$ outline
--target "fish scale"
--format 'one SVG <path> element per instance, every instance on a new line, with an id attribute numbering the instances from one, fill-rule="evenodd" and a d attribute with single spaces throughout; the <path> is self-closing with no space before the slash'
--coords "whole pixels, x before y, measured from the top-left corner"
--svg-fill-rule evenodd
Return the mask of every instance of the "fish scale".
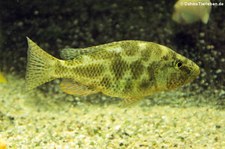
<path id="1" fill-rule="evenodd" d="M 109 96 L 124 98 L 124 101 L 130 103 L 136 101 L 160 91 L 165 91 L 177 88 L 194 80 L 199 75 L 199 67 L 194 62 L 175 52 L 169 48 L 152 42 L 138 41 L 133 40 L 121 41 L 86 48 L 72 49 L 72 48 L 61 50 L 67 54 L 61 54 L 65 60 L 61 60 L 54 57 L 45 52 L 36 44 L 28 38 L 28 60 L 26 76 L 26 86 L 28 90 L 30 90 L 40 85 L 55 79 L 58 78 L 68 79 L 61 83 L 60 88 L 66 93 L 76 95 L 82 95 L 80 96 L 101 92 Z"/>

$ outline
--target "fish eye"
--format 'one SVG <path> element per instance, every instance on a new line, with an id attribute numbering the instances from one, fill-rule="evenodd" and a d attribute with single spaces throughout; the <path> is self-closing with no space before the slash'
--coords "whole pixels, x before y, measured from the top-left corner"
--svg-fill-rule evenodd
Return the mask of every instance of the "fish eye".
<path id="1" fill-rule="evenodd" d="M 182 62 L 180 61 L 178 61 L 176 65 L 179 69 L 182 65 Z"/>

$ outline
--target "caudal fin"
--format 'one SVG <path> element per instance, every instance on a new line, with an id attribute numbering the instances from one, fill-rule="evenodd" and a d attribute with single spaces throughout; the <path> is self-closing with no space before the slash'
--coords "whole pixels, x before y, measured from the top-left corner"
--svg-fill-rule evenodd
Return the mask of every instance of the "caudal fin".
<path id="1" fill-rule="evenodd" d="M 35 88 L 38 86 L 50 81 L 54 79 L 56 79 L 55 74 L 55 65 L 58 60 L 44 51 L 35 43 L 30 39 L 27 37 L 28 46 L 27 59 L 26 81 L 26 90 L 30 90 Z"/>

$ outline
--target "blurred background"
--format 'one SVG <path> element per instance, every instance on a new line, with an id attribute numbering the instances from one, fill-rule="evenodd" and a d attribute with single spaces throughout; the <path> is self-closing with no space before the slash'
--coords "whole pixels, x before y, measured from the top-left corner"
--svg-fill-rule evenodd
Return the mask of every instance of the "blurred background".
<path id="1" fill-rule="evenodd" d="M 0 0 L 0 148 L 85 148 L 187 148 L 224 148 L 225 144 L 225 109 L 225 10 L 225 0 L 211 0 L 211 2 L 223 3 L 223 6 L 212 6 L 211 11 L 188 7 L 178 6 L 175 0 L 65 0 Z M 60 79 L 49 82 L 29 92 L 25 92 L 25 77 L 27 58 L 27 45 L 26 36 L 31 39 L 47 52 L 59 58 L 59 50 L 68 47 L 76 48 L 92 46 L 122 40 L 141 40 L 155 42 L 166 46 L 192 60 L 200 66 L 201 70 L 200 76 L 188 85 L 173 91 L 164 92 L 148 97 L 137 105 L 123 108 L 116 105 L 122 100 L 99 94 L 84 97 L 80 97 L 64 94 L 59 88 Z M 176 14 L 182 18 L 176 22 L 172 19 L 175 5 L 178 9 Z M 198 20 L 185 25 L 179 22 L 187 20 Z M 208 22 L 200 20 L 206 15 L 210 15 Z M 197 0 L 205 3 L 210 0 Z M 188 0 L 177 0 L 181 2 Z"/>

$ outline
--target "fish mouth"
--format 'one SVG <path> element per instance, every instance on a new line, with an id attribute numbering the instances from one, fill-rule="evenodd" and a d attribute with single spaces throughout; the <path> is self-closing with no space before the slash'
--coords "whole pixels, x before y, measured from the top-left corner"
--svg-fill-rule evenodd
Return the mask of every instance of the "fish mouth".
<path id="1" fill-rule="evenodd" d="M 200 69 L 197 65 L 196 67 L 192 72 L 189 77 L 188 82 L 191 82 L 192 81 L 199 76 L 200 72 Z"/>
<path id="2" fill-rule="evenodd" d="M 194 70 L 192 75 L 195 77 L 199 76 L 200 72 L 200 68 L 197 66 L 195 70 Z"/>

